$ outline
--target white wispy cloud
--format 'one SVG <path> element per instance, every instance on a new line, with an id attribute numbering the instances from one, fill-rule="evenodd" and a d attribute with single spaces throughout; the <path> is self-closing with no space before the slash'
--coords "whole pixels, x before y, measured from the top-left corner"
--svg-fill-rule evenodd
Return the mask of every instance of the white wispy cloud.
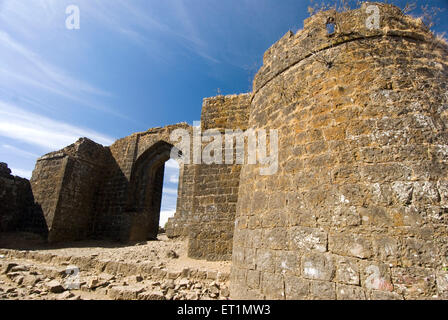
<path id="1" fill-rule="evenodd" d="M 7 151 L 15 154 L 21 157 L 29 158 L 34 159 L 39 158 L 39 155 L 36 154 L 28 151 L 17 148 L 17 147 L 6 144 L 2 144 L 2 148 Z"/>
<path id="2" fill-rule="evenodd" d="M 176 195 L 178 194 L 178 190 L 174 188 L 163 188 L 163 193 L 166 194 L 172 195 Z"/>
<path id="3" fill-rule="evenodd" d="M 164 184 L 161 208 L 160 225 L 163 227 L 170 216 L 174 215 L 176 210 L 178 190 L 179 169 L 179 165 L 177 161 L 170 159 L 165 164 L 165 180 Z"/>
<path id="4" fill-rule="evenodd" d="M 167 222 L 169 218 L 173 217 L 176 211 L 177 210 L 165 210 L 160 212 L 160 216 L 159 225 L 162 227 L 164 227 Z"/>
<path id="5" fill-rule="evenodd" d="M 30 88 L 35 89 L 65 98 L 79 103 L 86 107 L 114 115 L 123 118 L 128 118 L 113 109 L 98 102 L 98 97 L 107 98 L 113 95 L 86 82 L 71 76 L 61 68 L 50 63 L 44 58 L 15 39 L 9 34 L 0 30 L 0 59 L 4 62 L 0 67 L 0 85 L 11 92 L 15 92 L 19 96 L 26 98 L 30 98 L 28 90 Z"/>
<path id="6" fill-rule="evenodd" d="M 174 169 L 179 169 L 179 165 L 177 161 L 172 159 L 168 160 L 165 164 L 166 169 L 167 168 Z"/>
<path id="7" fill-rule="evenodd" d="M 39 146 L 47 150 L 57 150 L 75 142 L 81 137 L 86 137 L 104 145 L 109 145 L 113 143 L 114 139 L 89 129 L 82 128 L 58 121 L 30 112 L 8 103 L 0 101 L 0 135 L 6 137 L 16 140 Z"/>
<path id="8" fill-rule="evenodd" d="M 72 47 L 81 50 L 93 46 L 81 37 L 77 37 L 75 32 L 67 32 L 64 21 L 66 5 L 73 4 L 67 0 L 36 0 L 26 3 L 14 0 L 2 0 L 0 8 L 0 62 L 0 87 L 13 96 L 23 99 L 30 99 L 36 96 L 35 91 L 41 95 L 47 93 L 53 96 L 77 102 L 81 106 L 112 115 L 130 121 L 129 116 L 125 115 L 105 104 L 104 98 L 110 98 L 112 93 L 75 76 L 70 71 L 70 54 L 64 47 Z M 152 2 L 131 2 L 126 0 L 104 1 L 77 0 L 75 3 L 81 7 L 81 21 L 88 21 L 100 27 L 122 35 L 153 57 L 166 62 L 169 56 L 183 55 L 185 50 L 173 50 L 173 43 L 214 62 L 218 61 L 210 55 L 208 44 L 196 29 L 188 9 L 182 1 Z M 53 34 L 61 46 L 50 52 L 37 41 L 43 35 Z M 57 65 L 56 61 L 61 62 L 60 55 L 69 55 L 63 65 Z M 165 13 L 162 18 L 158 13 L 161 9 Z"/>
<path id="9" fill-rule="evenodd" d="M 23 178 L 30 179 L 32 175 L 32 171 L 22 169 L 14 168 L 10 168 L 11 170 L 12 175 L 15 175 Z"/>
<path id="10" fill-rule="evenodd" d="M 17 60 L 19 56 L 29 62 L 36 70 L 39 75 L 39 81 L 43 80 L 55 87 L 61 87 L 70 90 L 91 94 L 107 96 L 110 96 L 111 94 L 100 89 L 96 88 L 85 82 L 76 79 L 67 75 L 64 71 L 53 65 L 47 62 L 34 52 L 13 39 L 10 35 L 3 31 L 0 31 L 0 45 L 4 47 L 5 49 L 13 51 Z"/>
<path id="11" fill-rule="evenodd" d="M 177 175 L 170 175 L 169 180 L 170 183 L 178 183 L 179 176 Z"/>
<path id="12" fill-rule="evenodd" d="M 57 99 L 72 100 L 63 105 L 75 102 L 82 107 L 109 114 L 119 118 L 130 120 L 129 117 L 112 108 L 105 100 L 115 96 L 110 91 L 101 88 L 101 83 L 92 84 L 90 74 L 79 75 L 76 71 L 82 67 L 77 66 L 73 54 L 82 55 L 84 49 L 90 46 L 83 37 L 79 37 L 76 32 L 68 32 L 65 28 L 65 8 L 71 2 L 64 0 L 40 0 L 28 1 L 2 0 L 0 8 L 0 72 L 0 87 L 5 90 L 11 95 L 23 99 L 31 99 L 37 96 L 45 96 L 45 104 L 48 104 L 48 97 Z M 48 50 L 50 45 L 52 50 Z"/>
<path id="13" fill-rule="evenodd" d="M 96 20 L 104 27 L 115 32 L 120 33 L 125 35 L 136 44 L 141 46 L 144 50 L 163 59 L 168 52 L 165 45 L 175 43 L 181 45 L 190 52 L 198 55 L 214 63 L 221 62 L 212 54 L 208 43 L 197 29 L 188 7 L 183 0 L 161 2 L 158 4 L 147 2 L 136 4 L 133 2 L 125 0 L 116 0 L 112 2 L 92 1 L 81 1 L 82 9 L 86 14 Z M 165 18 L 170 18 L 162 21 L 159 16 L 155 7 L 161 3 L 165 14 Z M 154 41 L 154 37 L 158 37 L 159 41 Z M 151 50 L 147 50 L 149 46 Z"/>

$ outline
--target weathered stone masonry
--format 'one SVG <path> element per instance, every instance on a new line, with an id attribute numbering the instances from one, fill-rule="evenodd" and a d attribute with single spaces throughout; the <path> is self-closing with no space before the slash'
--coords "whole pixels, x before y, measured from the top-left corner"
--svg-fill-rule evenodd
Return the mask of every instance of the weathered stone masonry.
<path id="1" fill-rule="evenodd" d="M 259 176 L 257 166 L 242 166 L 233 252 L 232 298 L 305 299 L 416 299 L 436 297 L 448 298 L 448 196 L 447 163 L 448 51 L 446 44 L 438 43 L 420 21 L 403 15 L 397 7 L 379 4 L 381 21 L 379 30 L 367 30 L 365 22 L 368 16 L 365 3 L 361 9 L 343 13 L 332 11 L 322 12 L 305 21 L 304 29 L 295 34 L 290 32 L 266 52 L 263 66 L 255 78 L 249 123 L 249 127 L 279 130 L 279 174 L 270 176 Z M 327 21 L 336 21 L 336 34 L 327 34 Z"/>
<path id="2" fill-rule="evenodd" d="M 50 242 L 55 242 L 93 238 L 111 239 L 125 241 L 139 241 L 156 238 L 158 228 L 158 218 L 163 180 L 164 162 L 169 159 L 172 146 L 169 142 L 170 131 L 175 128 L 188 128 L 187 123 L 179 125 L 152 129 L 144 133 L 138 133 L 117 141 L 111 147 L 104 147 L 84 138 L 63 150 L 46 155 L 38 160 L 31 181 L 32 188 L 37 202 L 42 206 L 48 226 Z"/>
<path id="3" fill-rule="evenodd" d="M 193 165 L 194 169 L 193 184 L 194 189 L 191 208 L 187 234 L 189 241 L 189 257 L 212 260 L 230 260 L 232 251 L 234 226 L 241 165 L 214 164 L 210 165 L 202 164 L 200 165 Z M 224 135 L 227 129 L 232 130 L 246 130 L 249 112 L 250 94 L 238 95 L 205 99 L 203 106 L 201 124 L 202 131 L 213 129 Z M 224 155 L 225 149 L 223 144 L 222 154 Z M 180 223 L 174 217 L 175 224 Z"/>
<path id="4" fill-rule="evenodd" d="M 448 46 L 435 38 L 419 20 L 406 16 L 395 6 L 371 3 L 349 12 L 321 12 L 306 20 L 303 29 L 296 33 L 289 32 L 265 53 L 263 66 L 255 77 L 252 94 L 204 99 L 201 123 L 202 130 L 213 129 L 223 132 L 227 129 L 277 129 L 279 134 L 279 169 L 276 175 L 261 176 L 258 165 L 225 165 L 187 164 L 181 167 L 176 215 L 167 224 L 168 236 L 188 238 L 189 255 L 194 258 L 216 260 L 232 258 L 231 296 L 240 299 L 397 299 L 448 298 L 448 131 Z M 177 128 L 192 130 L 186 123 L 135 134 L 117 141 L 111 147 L 103 147 L 87 139 L 38 160 L 31 183 L 35 199 L 45 216 L 50 241 L 102 238 L 126 241 L 138 241 L 154 238 L 157 233 L 164 163 L 169 157 L 173 142 L 169 140 L 170 133 Z M 374 4 L 380 9 L 380 28 L 371 30 L 366 27 L 367 6 Z M 329 35 L 326 25 L 335 23 L 335 32 Z"/>
<path id="5" fill-rule="evenodd" d="M 29 232 L 46 235 L 47 231 L 47 226 L 40 207 L 35 204 L 29 180 L 11 175 L 11 171 L 5 163 L 0 163 L 0 234 L 6 232 L 15 232 L 20 231 L 25 232 Z"/>
<path id="6" fill-rule="evenodd" d="M 64 149 L 47 155 L 38 160 L 31 182 L 38 203 L 42 206 L 48 226 L 50 242 L 57 242 L 95 238 L 125 241 L 140 241 L 157 238 L 164 168 L 164 163 L 169 160 L 174 141 L 169 140 L 171 133 L 177 129 L 185 129 L 192 134 L 192 128 L 185 123 L 161 128 L 156 128 L 118 140 L 111 147 L 104 147 L 84 138 Z M 175 216 L 166 226 L 168 237 L 183 237 L 189 239 L 189 257 L 211 260 L 231 260 L 234 226 L 241 165 L 223 165 L 184 164 L 180 168 L 177 208 Z M 244 131 L 247 127 L 250 99 L 249 94 L 204 99 L 201 126 L 202 131 L 214 129 L 222 133 L 227 129 L 238 129 Z"/>

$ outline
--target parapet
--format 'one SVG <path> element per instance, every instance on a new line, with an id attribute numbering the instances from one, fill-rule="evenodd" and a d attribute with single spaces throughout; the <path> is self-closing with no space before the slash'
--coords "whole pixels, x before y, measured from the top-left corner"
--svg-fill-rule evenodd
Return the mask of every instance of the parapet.
<path id="1" fill-rule="evenodd" d="M 105 164 L 106 160 L 105 154 L 107 154 L 107 148 L 87 138 L 80 138 L 79 140 L 61 150 L 54 152 L 49 153 L 41 157 L 37 160 L 38 162 L 52 159 L 63 158 L 69 156 L 76 159 L 83 160 L 89 162 L 95 163 L 96 165 L 101 164 Z"/>
<path id="2" fill-rule="evenodd" d="M 284 71 L 303 60 L 324 50 L 347 43 L 352 41 L 382 37 L 403 37 L 414 40 L 432 42 L 437 40 L 422 20 L 402 13 L 401 9 L 393 5 L 374 2 L 366 2 L 358 9 L 345 12 L 338 12 L 334 10 L 322 11 L 304 21 L 304 28 L 295 34 L 289 31 L 276 43 L 264 53 L 263 65 L 255 77 L 253 90 L 255 94 L 268 82 Z M 379 28 L 370 28 L 367 24 L 369 17 L 374 14 L 373 7 L 378 8 L 379 20 Z M 329 33 L 327 27 L 330 23 L 334 25 L 334 32 Z M 444 44 L 444 50 L 448 51 L 448 47 Z"/>
<path id="3" fill-rule="evenodd" d="M 203 130 L 214 129 L 238 129 L 245 130 L 247 126 L 250 109 L 250 105 L 251 93 L 246 93 L 244 94 L 236 95 L 218 96 L 210 98 L 204 98 L 203 103 L 201 122 Z"/>

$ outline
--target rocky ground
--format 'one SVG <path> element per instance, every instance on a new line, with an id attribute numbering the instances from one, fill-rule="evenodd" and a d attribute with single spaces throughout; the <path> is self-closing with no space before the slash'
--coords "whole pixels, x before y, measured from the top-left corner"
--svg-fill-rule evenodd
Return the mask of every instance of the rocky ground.
<path id="1" fill-rule="evenodd" d="M 96 242 L 83 242 L 60 245 L 59 247 L 51 247 L 40 240 L 28 235 L 3 235 L 0 239 L 0 300 L 10 299 L 31 300 L 193 300 L 229 299 L 229 283 L 230 262 L 211 262 L 189 259 L 186 255 L 186 242 L 179 240 L 170 240 L 163 235 L 159 236 L 159 241 L 154 241 L 123 246 L 116 243 Z"/>

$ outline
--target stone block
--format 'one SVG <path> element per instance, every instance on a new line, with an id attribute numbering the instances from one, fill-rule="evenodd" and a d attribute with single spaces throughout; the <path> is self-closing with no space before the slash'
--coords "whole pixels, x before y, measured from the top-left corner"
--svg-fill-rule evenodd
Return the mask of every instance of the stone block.
<path id="1" fill-rule="evenodd" d="M 343 257 L 338 257 L 336 260 L 336 276 L 335 280 L 340 283 L 352 285 L 360 285 L 360 279 L 358 263 L 356 259 L 354 259 Z"/>
<path id="2" fill-rule="evenodd" d="M 337 300 L 366 300 L 367 298 L 366 294 L 365 289 L 362 288 L 357 286 L 353 286 L 337 284 L 336 287 L 336 292 Z"/>
<path id="3" fill-rule="evenodd" d="M 310 295 L 312 299 L 317 300 L 335 300 L 336 298 L 336 284 L 332 282 L 322 281 L 311 281 L 310 284 Z"/>
<path id="4" fill-rule="evenodd" d="M 364 236 L 353 234 L 349 234 L 329 234 L 329 251 L 333 253 L 345 256 L 349 256 L 359 258 L 366 259 L 371 257 L 373 253 L 372 250 L 372 245 L 370 240 Z"/>
<path id="5" fill-rule="evenodd" d="M 332 256 L 328 254 L 316 253 L 307 253 L 302 256 L 301 265 L 301 271 L 302 276 L 306 279 L 317 280 L 330 281 L 334 278 L 335 272 L 335 267 L 334 260 Z"/>
<path id="6" fill-rule="evenodd" d="M 263 272 L 261 276 L 261 289 L 264 294 L 268 300 L 281 300 L 285 299 L 284 284 L 284 279 L 282 275 L 267 272 Z"/>
<path id="7" fill-rule="evenodd" d="M 288 233 L 289 239 L 290 250 L 299 250 L 297 251 L 306 250 L 315 250 L 322 253 L 327 251 L 327 232 L 315 228 L 301 227 L 291 227 Z"/>
<path id="8" fill-rule="evenodd" d="M 392 283 L 391 275 L 389 266 L 381 263 L 366 261 L 360 261 L 361 275 L 361 286 L 368 289 L 384 291 L 393 291 L 394 287 Z"/>
<path id="9" fill-rule="evenodd" d="M 310 286 L 310 282 L 311 281 L 302 279 L 296 276 L 285 276 L 285 295 L 287 300 L 306 300 L 309 298 Z"/>

